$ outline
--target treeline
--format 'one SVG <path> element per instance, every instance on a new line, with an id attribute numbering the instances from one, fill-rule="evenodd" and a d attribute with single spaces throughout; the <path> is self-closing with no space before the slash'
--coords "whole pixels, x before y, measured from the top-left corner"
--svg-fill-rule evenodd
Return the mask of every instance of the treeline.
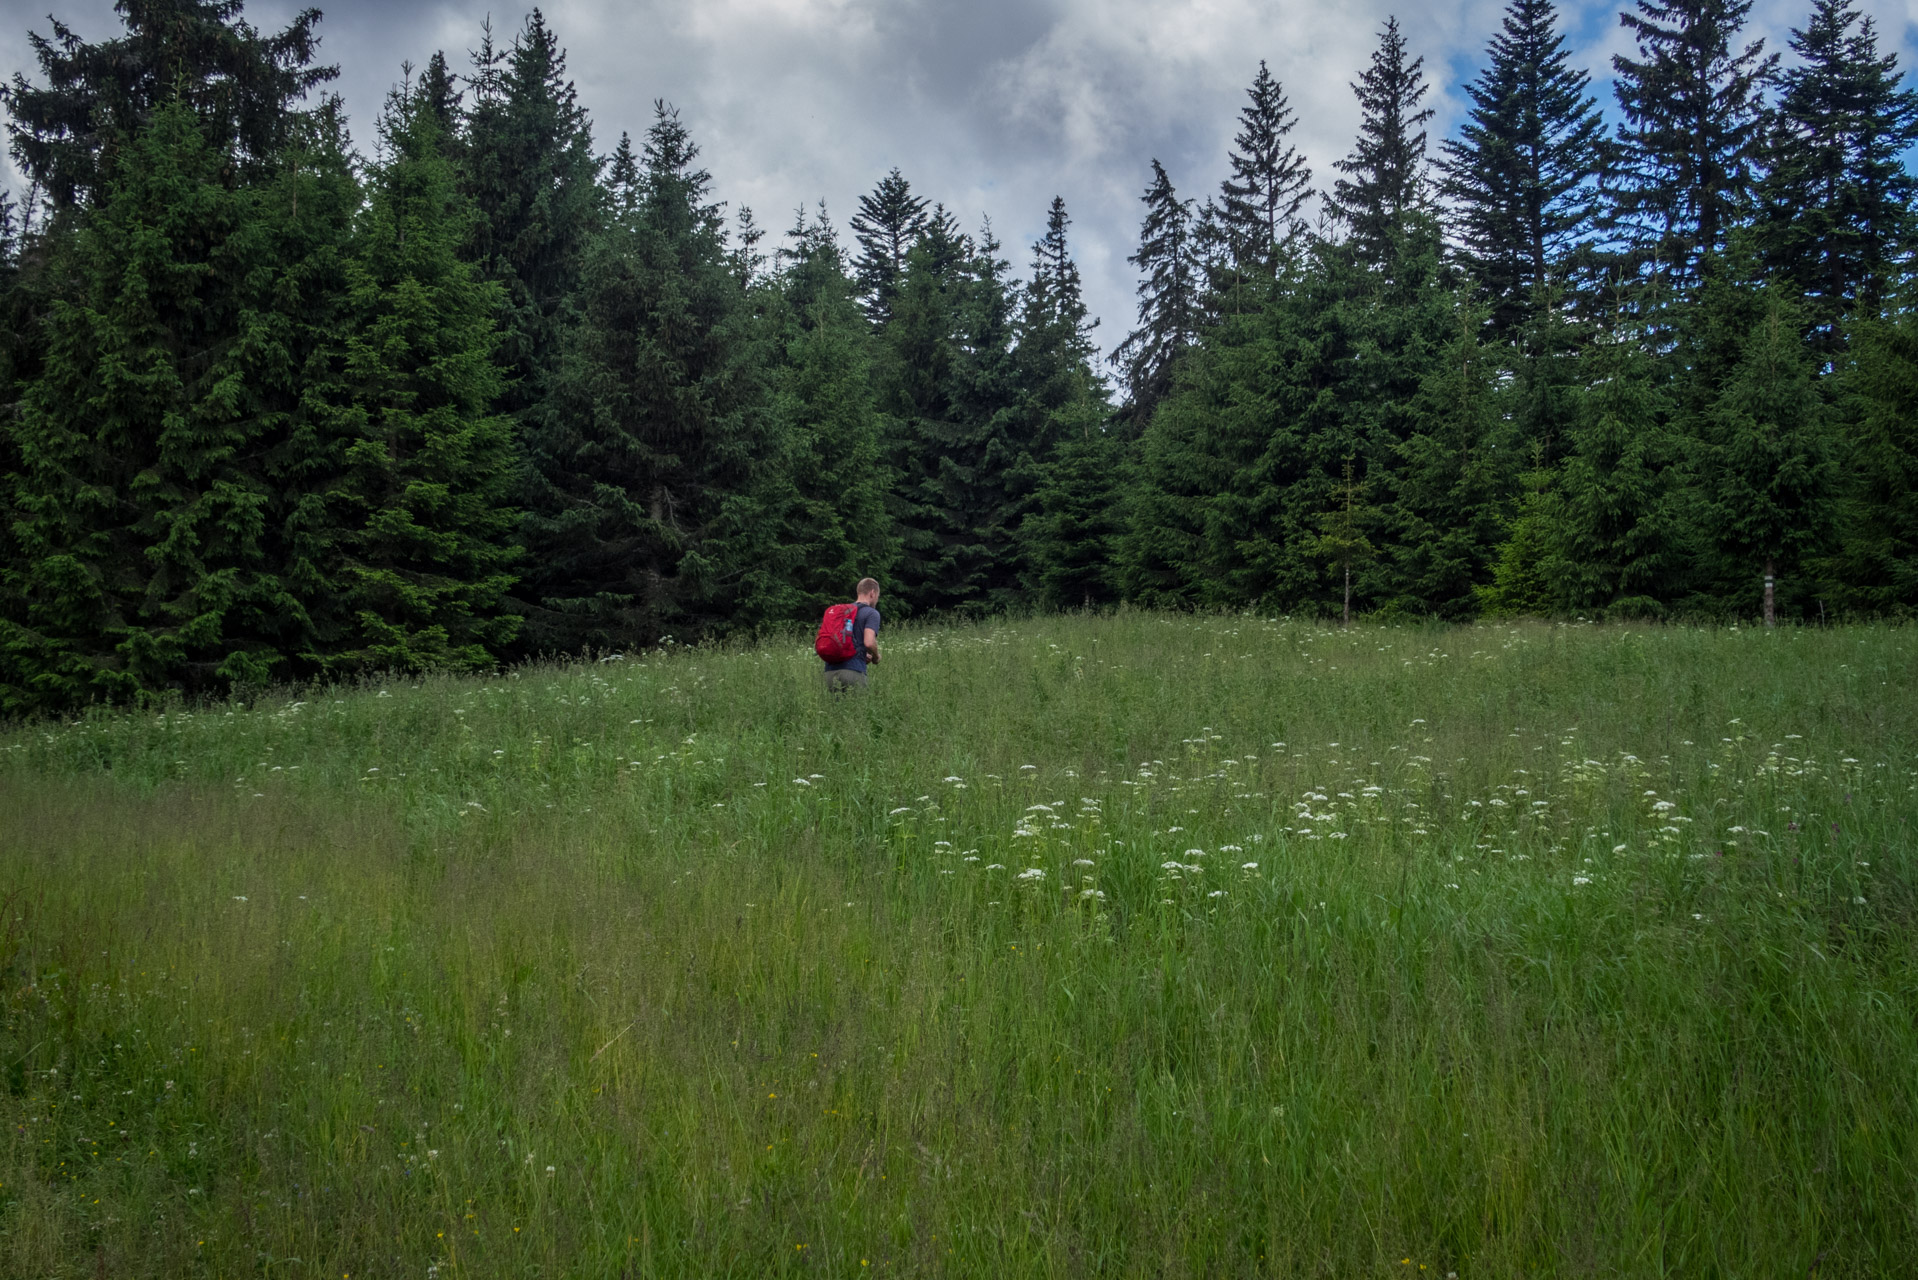
<path id="1" fill-rule="evenodd" d="M 231 0 L 123 3 L 123 32 L 93 44 L 59 25 L 33 40 L 40 70 L 5 89 L 14 155 L 32 190 L 0 208 L 0 710 L 21 713 L 274 681 L 444 668 L 738 633 L 810 619 L 868 573 L 910 614 L 1114 604 L 1404 615 L 1770 616 L 1806 618 L 1909 614 L 1918 604 L 1918 349 L 1905 152 L 1918 142 L 1918 100 L 1849 0 L 1819 0 L 1784 61 L 1739 34 L 1749 3 L 1642 0 L 1625 16 L 1640 56 L 1615 60 L 1622 127 L 1608 131 L 1544 0 L 1512 0 L 1458 137 L 1429 145 L 1426 77 L 1393 21 L 1357 84 L 1362 134 L 1322 185 L 1292 145 L 1293 111 L 1263 64 L 1250 88 L 1221 190 L 1194 202 L 1153 162 L 1140 244 L 1139 326 L 1102 362 L 1092 337 L 1060 200 L 1021 277 L 988 226 L 967 230 L 893 170 L 859 204 L 848 246 L 820 207 L 776 237 L 716 200 L 687 126 L 662 102 L 643 138 L 597 147 L 556 36 L 537 10 L 503 46 L 485 29 L 469 67 L 407 67 L 362 155 L 316 61 L 317 12 L 262 34 Z"/>

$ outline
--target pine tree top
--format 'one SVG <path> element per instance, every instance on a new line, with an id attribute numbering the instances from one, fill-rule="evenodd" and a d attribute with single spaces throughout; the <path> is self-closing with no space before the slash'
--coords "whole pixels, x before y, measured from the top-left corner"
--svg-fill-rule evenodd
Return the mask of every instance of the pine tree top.
<path id="1" fill-rule="evenodd" d="M 1311 196 L 1311 170 L 1297 148 L 1286 141 L 1297 121 L 1281 87 L 1262 59 L 1239 116 L 1240 126 L 1228 157 L 1231 173 L 1221 186 L 1220 220 L 1230 239 L 1233 259 L 1269 272 L 1275 272 L 1285 244 L 1296 235 L 1300 210 Z"/>
<path id="2" fill-rule="evenodd" d="M 1597 180 L 1608 160 L 1605 130 L 1585 71 L 1572 66 L 1553 0 L 1511 0 L 1500 30 L 1490 41 L 1487 67 L 1464 88 L 1472 106 L 1458 136 L 1443 143 L 1444 192 L 1455 215 L 1454 233 L 1494 306 L 1494 320 L 1502 329 L 1518 322 L 1562 255 L 1591 230 L 1597 211 Z"/>
<path id="3" fill-rule="evenodd" d="M 33 32 L 27 37 L 46 83 L 36 86 L 21 72 L 0 90 L 15 160 L 56 209 L 97 201 L 108 178 L 103 159 L 131 139 L 159 106 L 175 99 L 188 105 L 212 139 L 250 166 L 267 164 L 286 140 L 298 102 L 339 74 L 336 66 L 316 64 L 320 10 L 304 9 L 280 32 L 266 36 L 242 19 L 240 0 L 120 0 L 123 34 L 97 43 L 86 42 L 57 18 L 50 18 L 52 37 Z"/>
<path id="4" fill-rule="evenodd" d="M 882 325 L 890 316 L 892 303 L 912 248 L 929 231 L 928 199 L 913 195 L 909 182 L 895 166 L 869 194 L 861 196 L 851 223 L 858 249 L 853 268 L 871 320 Z"/>
<path id="5" fill-rule="evenodd" d="M 1699 258 L 1719 251 L 1750 200 L 1764 115 L 1763 89 L 1776 68 L 1778 56 L 1765 54 L 1763 39 L 1735 47 L 1752 0 L 1637 0 L 1637 11 L 1621 12 L 1619 23 L 1633 34 L 1641 56 L 1614 55 L 1615 93 L 1625 119 L 1618 130 L 1626 164 L 1613 196 L 1620 224 L 1681 279 L 1694 276 Z"/>
<path id="6" fill-rule="evenodd" d="M 1362 108 L 1361 130 L 1352 154 L 1334 164 L 1347 177 L 1337 180 L 1328 200 L 1334 215 L 1347 226 L 1357 247 L 1369 260 L 1382 261 L 1395 234 L 1401 230 L 1406 215 L 1427 205 L 1426 124 L 1434 117 L 1434 109 L 1420 106 L 1428 90 L 1421 57 L 1409 59 L 1406 43 L 1395 16 L 1388 19 L 1367 71 L 1352 86 Z"/>

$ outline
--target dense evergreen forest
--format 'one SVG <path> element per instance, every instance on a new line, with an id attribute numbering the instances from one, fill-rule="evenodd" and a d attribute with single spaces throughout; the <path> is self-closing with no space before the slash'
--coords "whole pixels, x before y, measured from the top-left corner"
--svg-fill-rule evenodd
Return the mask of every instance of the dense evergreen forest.
<path id="1" fill-rule="evenodd" d="M 718 201 L 688 123 L 663 102 L 642 139 L 597 140 L 542 14 L 456 68 L 439 53 L 411 68 L 357 149 L 317 56 L 317 11 L 263 34 L 232 0 L 121 0 L 122 32 L 95 44 L 55 23 L 4 92 L 14 157 L 32 187 L 0 205 L 0 711 L 18 714 L 286 681 L 453 667 L 732 635 L 810 620 L 869 573 L 909 615 L 1114 605 L 1459 619 L 1481 616 L 1838 620 L 1918 611 L 1918 303 L 1906 154 L 1918 141 L 1918 98 L 1851 0 L 1818 0 L 1783 52 L 1741 35 L 1750 0 L 1640 0 L 1623 15 L 1637 54 L 1614 59 L 1615 129 L 1568 53 L 1551 0 L 1513 0 L 1489 45 L 1457 137 L 1431 140 L 1424 64 L 1391 21 L 1355 82 L 1363 128 L 1332 174 L 1314 174 L 1289 139 L 1296 116 L 1263 63 L 1249 85 L 1220 190 L 1184 197 L 1156 159 L 1142 199 L 1137 326 L 1106 360 L 1092 341 L 1061 200 L 1021 274 L 989 226 L 966 228 L 893 169 L 859 203 L 846 244 L 821 206 L 776 235 Z"/>

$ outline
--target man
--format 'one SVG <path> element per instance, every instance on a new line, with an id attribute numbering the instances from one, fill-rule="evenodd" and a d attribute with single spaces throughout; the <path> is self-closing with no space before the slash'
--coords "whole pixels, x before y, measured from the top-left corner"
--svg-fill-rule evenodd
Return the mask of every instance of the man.
<path id="1" fill-rule="evenodd" d="M 867 687 L 867 666 L 880 660 L 877 638 L 883 620 L 876 606 L 880 596 L 880 586 L 873 578 L 864 578 L 857 585 L 857 607 L 854 623 L 855 651 L 851 658 L 825 666 L 825 680 L 828 689 L 837 692 L 847 689 Z"/>

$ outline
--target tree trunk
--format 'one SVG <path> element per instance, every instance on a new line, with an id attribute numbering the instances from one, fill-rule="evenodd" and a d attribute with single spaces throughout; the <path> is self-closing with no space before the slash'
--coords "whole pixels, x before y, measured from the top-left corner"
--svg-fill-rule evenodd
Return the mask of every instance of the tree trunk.
<path id="1" fill-rule="evenodd" d="M 1775 564 L 1773 559 L 1768 557 L 1765 567 L 1763 606 L 1764 625 L 1768 628 L 1775 627 L 1775 607 L 1774 586 Z"/>
<path id="2" fill-rule="evenodd" d="M 1351 578 L 1349 562 L 1344 569 L 1344 606 L 1342 626 L 1349 627 L 1351 607 Z"/>

